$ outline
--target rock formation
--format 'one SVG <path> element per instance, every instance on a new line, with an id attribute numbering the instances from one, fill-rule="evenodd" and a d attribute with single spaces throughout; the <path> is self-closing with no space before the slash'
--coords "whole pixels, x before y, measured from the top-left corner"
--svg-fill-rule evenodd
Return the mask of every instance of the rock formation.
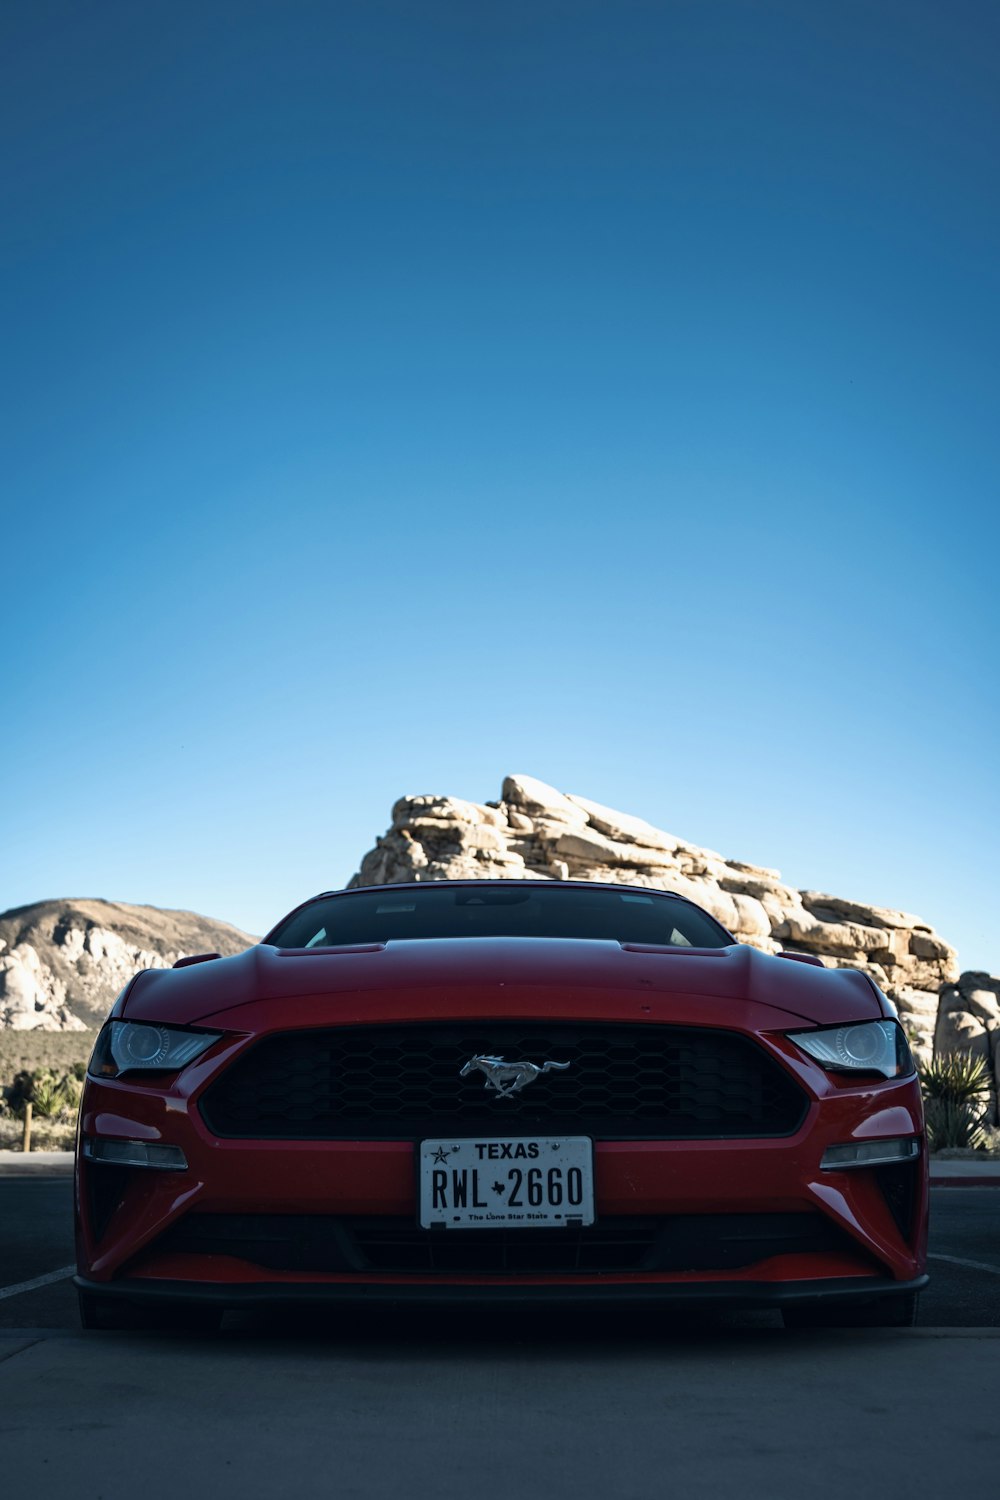
<path id="1" fill-rule="evenodd" d="M 451 878 L 568 878 L 619 882 L 681 892 L 704 906 L 742 942 L 773 953 L 782 949 L 818 955 L 827 966 L 862 968 L 896 1003 L 918 1054 L 931 1055 L 941 988 L 958 977 L 957 953 L 919 917 L 814 891 L 801 891 L 782 883 L 779 871 L 728 858 L 658 829 L 643 820 L 556 789 L 529 776 L 507 776 L 500 801 L 481 804 L 443 796 L 404 796 L 392 808 L 392 826 L 364 858 L 351 885 Z"/>
<path id="2" fill-rule="evenodd" d="M 0 913 L 0 1029 L 79 1030 L 99 1024 L 122 986 L 141 968 L 169 966 L 184 953 L 215 951 L 227 956 L 243 950 L 255 940 L 233 927 L 191 913 L 95 900 L 55 900 Z"/>
<path id="3" fill-rule="evenodd" d="M 942 988 L 934 1044 L 935 1055 L 966 1053 L 983 1058 L 989 1067 L 994 1086 L 991 1102 L 991 1118 L 996 1122 L 1000 1114 L 1000 978 L 980 971 L 966 971 L 953 983 Z"/>

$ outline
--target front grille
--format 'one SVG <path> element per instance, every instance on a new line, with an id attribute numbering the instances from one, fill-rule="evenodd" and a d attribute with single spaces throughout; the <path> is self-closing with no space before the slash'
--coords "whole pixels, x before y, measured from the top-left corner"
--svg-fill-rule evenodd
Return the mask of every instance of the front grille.
<path id="1" fill-rule="evenodd" d="M 702 1139 L 788 1135 L 800 1125 L 809 1100 L 787 1072 L 747 1036 L 718 1029 L 634 1024 L 482 1022 L 477 1023 L 364 1026 L 290 1032 L 267 1037 L 244 1054 L 206 1091 L 201 1103 L 203 1118 L 217 1136 L 266 1139 L 406 1139 L 443 1133 L 574 1132 L 609 1138 Z M 569 1070 L 543 1074 L 517 1095 L 502 1097 L 487 1087 L 480 1071 L 460 1078 L 461 1065 L 476 1054 L 500 1055 L 509 1061 L 569 1061 Z"/>
<path id="2" fill-rule="evenodd" d="M 423 1230 L 410 1219 L 391 1217 L 361 1218 L 315 1215 L 262 1215 L 190 1214 L 173 1226 L 153 1247 L 155 1252 L 231 1256 L 268 1270 L 310 1273 L 356 1272 L 441 1275 L 591 1274 L 637 1272 L 722 1271 L 740 1269 L 779 1254 L 857 1253 L 857 1245 L 824 1215 L 812 1211 L 800 1213 L 715 1214 L 604 1218 L 593 1226 L 515 1230 Z"/>

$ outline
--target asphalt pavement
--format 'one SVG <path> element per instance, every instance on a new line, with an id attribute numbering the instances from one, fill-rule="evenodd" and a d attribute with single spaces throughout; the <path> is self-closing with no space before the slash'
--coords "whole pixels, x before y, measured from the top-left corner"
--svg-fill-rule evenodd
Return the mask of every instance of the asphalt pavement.
<path id="1" fill-rule="evenodd" d="M 228 1318 L 216 1336 L 81 1334 L 68 1269 L 73 1258 L 68 1179 L 0 1177 L 0 1469 L 11 1493 L 123 1500 L 213 1496 L 213 1500 L 287 1495 L 483 1497 L 634 1497 L 739 1495 L 744 1500 L 807 1500 L 844 1491 L 890 1500 L 937 1486 L 976 1485 L 991 1494 L 1000 1460 L 995 1388 L 1000 1351 L 1000 1189 L 941 1187 L 932 1193 L 932 1285 L 923 1300 L 920 1328 L 902 1331 L 786 1333 L 772 1313 L 686 1318 L 614 1313 L 593 1316 L 465 1311 L 442 1317 L 419 1311 Z"/>

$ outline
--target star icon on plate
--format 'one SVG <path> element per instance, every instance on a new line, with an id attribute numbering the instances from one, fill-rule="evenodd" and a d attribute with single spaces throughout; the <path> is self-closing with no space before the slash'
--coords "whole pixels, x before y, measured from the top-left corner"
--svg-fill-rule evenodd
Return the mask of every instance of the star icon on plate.
<path id="1" fill-rule="evenodd" d="M 448 1157 L 451 1153 L 444 1148 L 438 1148 L 433 1154 L 433 1162 L 436 1164 L 446 1164 Z"/>

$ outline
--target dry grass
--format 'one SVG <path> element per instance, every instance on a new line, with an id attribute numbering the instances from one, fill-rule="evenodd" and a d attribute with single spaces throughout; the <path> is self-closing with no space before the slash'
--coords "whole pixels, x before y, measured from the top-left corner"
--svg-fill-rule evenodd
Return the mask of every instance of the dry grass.
<path id="1" fill-rule="evenodd" d="M 74 1146 L 76 1126 L 74 1122 L 51 1121 L 41 1119 L 32 1121 L 31 1151 L 72 1150 Z M 0 1150 L 21 1152 L 22 1142 L 22 1121 L 9 1116 L 0 1116 Z"/>
<path id="2" fill-rule="evenodd" d="M 88 1061 L 97 1035 L 97 1029 L 77 1032 L 47 1031 L 16 1031 L 0 1030 L 0 1086 L 9 1084 L 18 1072 L 46 1068 L 65 1074 L 75 1063 Z"/>

